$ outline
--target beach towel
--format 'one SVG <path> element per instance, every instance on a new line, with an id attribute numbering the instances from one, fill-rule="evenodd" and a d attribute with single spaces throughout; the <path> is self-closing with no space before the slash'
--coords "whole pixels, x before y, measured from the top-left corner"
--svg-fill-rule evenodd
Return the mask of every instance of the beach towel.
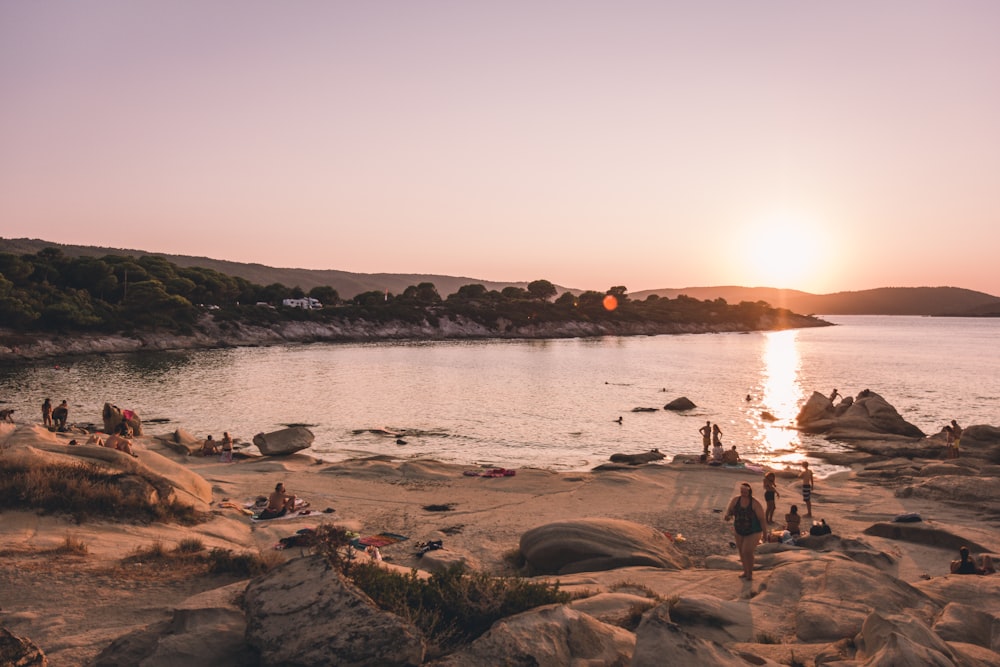
<path id="1" fill-rule="evenodd" d="M 244 509 L 248 509 L 252 511 L 251 522 L 284 520 L 297 518 L 319 514 L 319 511 L 308 509 L 310 503 L 300 498 L 296 498 L 294 508 L 282 515 L 273 517 L 263 517 L 262 514 L 266 508 L 266 499 L 262 506 L 259 501 L 244 504 Z"/>
<path id="2" fill-rule="evenodd" d="M 488 470 L 470 470 L 464 471 L 463 475 L 468 476 L 486 477 L 491 478 L 515 476 L 517 470 L 500 468 L 495 468 Z"/>
<path id="3" fill-rule="evenodd" d="M 362 549 L 370 546 L 375 547 L 383 547 L 410 539 L 403 535 L 385 532 L 377 534 L 356 538 L 350 542 L 355 548 Z"/>

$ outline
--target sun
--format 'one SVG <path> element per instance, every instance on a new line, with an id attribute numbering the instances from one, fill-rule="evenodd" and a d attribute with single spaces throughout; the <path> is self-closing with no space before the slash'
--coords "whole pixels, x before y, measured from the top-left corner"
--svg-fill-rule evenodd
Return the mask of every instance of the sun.
<path id="1" fill-rule="evenodd" d="M 803 215 L 783 212 L 764 215 L 743 226 L 740 253 L 747 276 L 754 282 L 754 286 L 801 289 L 815 277 L 824 258 L 825 237 L 822 226 L 815 221 Z"/>

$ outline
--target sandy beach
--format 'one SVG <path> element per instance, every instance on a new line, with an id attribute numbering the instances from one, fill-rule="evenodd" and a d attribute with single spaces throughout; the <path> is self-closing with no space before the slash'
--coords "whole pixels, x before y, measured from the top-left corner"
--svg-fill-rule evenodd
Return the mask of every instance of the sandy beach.
<path id="1" fill-rule="evenodd" d="M 756 497 L 763 499 L 762 474 L 751 470 L 710 467 L 686 460 L 573 474 L 521 467 L 512 476 L 488 477 L 467 475 L 473 468 L 430 461 L 382 458 L 324 463 L 302 453 L 284 457 L 237 458 L 236 463 L 220 463 L 216 457 L 183 456 L 149 434 L 135 441 L 140 463 L 164 474 L 179 467 L 203 479 L 210 489 L 210 501 L 195 501 L 208 518 L 195 526 L 164 524 L 137 525 L 92 520 L 77 524 L 67 517 L 4 509 L 0 523 L 0 625 L 36 643 L 54 664 L 87 664 L 115 638 L 162 618 L 190 597 L 210 591 L 231 596 L 246 584 L 237 578 L 128 562 L 129 556 L 158 543 L 168 549 L 195 537 L 207 546 L 258 553 L 278 561 L 302 555 L 303 549 L 275 550 L 279 540 L 304 528 L 332 522 L 363 535 L 387 532 L 409 538 L 380 549 L 387 562 L 405 568 L 423 568 L 416 544 L 441 539 L 444 549 L 477 568 L 498 574 L 516 574 L 519 539 L 529 529 L 556 521 L 589 517 L 627 520 L 677 537 L 675 548 L 690 558 L 691 568 L 671 573 L 647 567 L 564 576 L 566 590 L 600 591 L 624 580 L 637 582 L 665 598 L 687 589 L 735 600 L 755 595 L 763 584 L 740 581 L 731 525 L 723 521 L 723 512 L 743 481 L 752 483 Z M 892 484 L 859 474 L 865 467 L 856 463 L 851 470 L 818 480 L 813 493 L 813 519 L 825 519 L 838 537 L 859 537 L 896 559 L 894 576 L 905 583 L 945 576 L 956 549 L 864 535 L 866 528 L 905 513 L 919 513 L 924 520 L 996 551 L 1000 534 L 995 524 L 963 506 L 920 497 L 897 497 Z M 243 504 L 271 491 L 278 482 L 309 503 L 309 512 L 292 518 L 256 523 L 229 503 Z M 70 438 L 32 425 L 3 425 L 4 456 L 13 457 L 18 450 L 59 454 Z M 804 511 L 796 470 L 778 471 L 777 520 L 794 504 Z M 69 537 L 86 545 L 85 555 L 58 552 Z"/>

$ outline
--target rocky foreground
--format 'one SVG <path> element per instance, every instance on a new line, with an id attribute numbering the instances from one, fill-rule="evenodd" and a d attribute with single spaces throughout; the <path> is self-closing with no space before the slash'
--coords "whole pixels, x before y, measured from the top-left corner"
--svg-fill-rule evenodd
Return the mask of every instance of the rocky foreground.
<path id="1" fill-rule="evenodd" d="M 463 468 L 431 461 L 374 459 L 325 464 L 304 455 L 255 456 L 230 464 L 187 455 L 173 434 L 140 438 L 137 459 L 104 448 L 67 445 L 67 438 L 29 424 L 8 425 L 0 433 L 4 460 L 68 465 L 84 460 L 119 470 L 139 489 L 175 498 L 209 514 L 198 526 L 74 523 L 63 517 L 4 509 L 0 529 L 5 547 L 0 556 L 0 664 L 19 649 L 21 664 L 166 665 L 572 665 L 1000 665 L 1000 576 L 949 575 L 949 564 L 963 544 L 976 553 L 1000 553 L 1000 429 L 985 424 L 966 428 L 959 459 L 942 460 L 944 437 L 895 434 L 906 423 L 882 397 L 869 392 L 841 411 L 817 393 L 803 409 L 801 427 L 853 437 L 854 451 L 829 457 L 846 471 L 818 480 L 813 495 L 814 519 L 825 518 L 834 534 L 759 546 L 753 582 L 738 579 L 740 567 L 722 511 L 743 480 L 763 496 L 759 471 L 711 468 L 682 456 L 668 464 L 618 465 L 587 473 L 557 473 L 524 467 L 513 476 L 480 477 Z M 273 550 L 283 536 L 329 522 L 366 534 L 386 531 L 410 538 L 383 548 L 384 566 L 428 575 L 458 562 L 497 574 L 519 573 L 559 583 L 576 599 L 509 617 L 463 648 L 442 655 L 406 620 L 382 611 L 308 549 Z M 156 541 L 170 546 L 195 536 L 213 546 L 270 554 L 278 564 L 267 573 L 249 580 L 142 573 L 120 565 L 130 552 Z M 280 482 L 316 507 L 334 511 L 256 524 L 222 501 L 251 499 Z M 778 471 L 778 517 L 801 500 L 796 470 Z M 71 558 L 51 554 L 69 535 L 89 545 L 88 554 Z M 444 547 L 418 555 L 415 544 L 440 539 Z M 894 521 L 906 514 L 920 521 Z"/>

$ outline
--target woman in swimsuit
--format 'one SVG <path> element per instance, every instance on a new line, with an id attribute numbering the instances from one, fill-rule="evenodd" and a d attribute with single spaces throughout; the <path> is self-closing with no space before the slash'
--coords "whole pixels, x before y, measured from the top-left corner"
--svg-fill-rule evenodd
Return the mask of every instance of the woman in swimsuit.
<path id="1" fill-rule="evenodd" d="M 768 472 L 764 477 L 763 486 L 764 484 L 764 497 L 766 505 L 766 510 L 765 512 L 767 524 L 774 524 L 773 518 L 776 509 L 775 498 L 780 496 L 776 489 L 775 472 Z"/>
<path id="2" fill-rule="evenodd" d="M 743 482 L 740 487 L 740 495 L 733 498 L 728 507 L 725 516 L 725 520 L 734 519 L 735 540 L 744 572 L 739 577 L 751 581 L 754 564 L 754 557 L 756 545 L 760 542 L 763 531 L 763 526 L 766 522 L 764 511 L 760 503 L 753 498 L 750 483 Z"/>

